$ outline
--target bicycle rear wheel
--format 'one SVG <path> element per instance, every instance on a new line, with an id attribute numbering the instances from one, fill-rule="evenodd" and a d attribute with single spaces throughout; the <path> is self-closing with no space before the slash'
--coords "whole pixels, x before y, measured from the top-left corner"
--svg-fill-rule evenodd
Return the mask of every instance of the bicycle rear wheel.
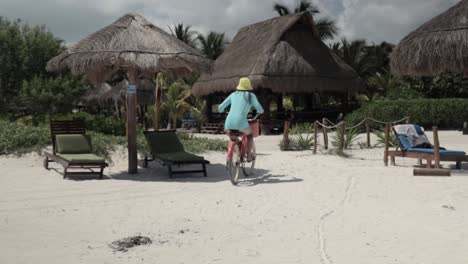
<path id="1" fill-rule="evenodd" d="M 235 144 L 233 148 L 232 160 L 228 161 L 228 168 L 230 176 L 231 183 L 234 185 L 237 185 L 239 181 L 240 167 L 240 150 L 238 144 Z"/>
<path id="2" fill-rule="evenodd" d="M 254 174 L 256 158 L 256 151 L 255 144 L 256 143 L 252 142 L 252 146 L 251 153 L 253 159 L 251 162 L 247 162 L 247 154 L 244 158 L 244 162 L 242 162 L 242 169 L 244 176 L 249 177 L 247 176 L 251 176 Z"/>

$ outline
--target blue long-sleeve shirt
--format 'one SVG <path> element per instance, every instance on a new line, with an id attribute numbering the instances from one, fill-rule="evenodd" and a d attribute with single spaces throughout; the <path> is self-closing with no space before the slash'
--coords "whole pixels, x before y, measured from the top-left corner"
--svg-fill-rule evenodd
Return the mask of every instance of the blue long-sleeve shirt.
<path id="1" fill-rule="evenodd" d="M 232 130 L 243 130 L 249 127 L 247 116 L 252 106 L 256 109 L 258 113 L 263 113 L 264 111 L 257 98 L 254 93 L 242 91 L 237 91 L 232 93 L 219 105 L 218 110 L 219 112 L 223 112 L 230 104 L 231 106 L 229 113 L 225 122 L 225 128 Z M 249 94 L 250 96 L 250 102 L 249 99 Z"/>

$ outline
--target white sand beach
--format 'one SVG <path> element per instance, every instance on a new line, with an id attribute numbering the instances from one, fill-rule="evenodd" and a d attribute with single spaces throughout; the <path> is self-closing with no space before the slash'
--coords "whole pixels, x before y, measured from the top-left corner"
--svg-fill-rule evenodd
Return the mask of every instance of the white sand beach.
<path id="1" fill-rule="evenodd" d="M 465 172 L 453 172 L 451 177 L 412 177 L 412 165 L 417 164 L 415 159 L 397 159 L 397 166 L 385 167 L 382 162 L 383 148 L 349 150 L 351 158 L 344 158 L 324 153 L 314 155 L 310 152 L 281 152 L 278 147 L 280 136 L 268 136 L 256 139 L 259 156 L 256 175 L 236 188 L 229 182 L 225 168 L 225 153 L 208 153 L 204 156 L 211 161 L 206 179 L 198 175 L 169 179 L 166 169 L 153 163 L 148 170 L 140 168 L 138 175 L 127 175 L 126 170 L 126 157 L 122 154 L 114 154 L 114 165 L 105 171 L 107 179 L 101 180 L 77 177 L 65 180 L 54 170 L 47 171 L 42 166 L 42 156 L 30 154 L 20 158 L 0 157 L 0 263 L 10 264 L 15 263 L 166 263 L 291 263 L 384 264 L 388 263 L 409 264 L 468 264 L 468 165 L 464 164 Z M 126 252 L 114 252 L 108 245 L 113 241 L 135 235 L 148 236 L 153 244 L 131 248 Z M 456 131 L 440 131 L 441 146 L 468 151 L 468 137 Z M 62 167 L 51 165 L 61 171 Z"/>

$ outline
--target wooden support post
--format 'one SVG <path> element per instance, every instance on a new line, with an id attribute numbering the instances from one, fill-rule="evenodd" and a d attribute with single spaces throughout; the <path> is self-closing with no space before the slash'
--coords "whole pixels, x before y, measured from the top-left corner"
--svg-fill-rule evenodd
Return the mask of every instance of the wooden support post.
<path id="1" fill-rule="evenodd" d="M 317 141 L 318 134 L 318 123 L 316 122 L 314 122 L 314 148 L 313 153 L 316 154 L 317 152 L 318 139 Z"/>
<path id="2" fill-rule="evenodd" d="M 390 126 L 387 122 L 385 129 L 385 143 L 384 158 L 384 162 L 385 166 L 388 166 L 388 158 L 389 146 L 390 130 Z"/>
<path id="3" fill-rule="evenodd" d="M 284 145 L 285 149 L 289 149 L 289 143 L 290 145 L 289 136 L 289 132 L 290 122 L 289 120 L 285 120 L 284 122 L 283 137 L 283 147 Z"/>
<path id="4" fill-rule="evenodd" d="M 324 142 L 323 141 L 324 147 L 325 148 L 323 149 L 328 150 L 328 131 L 326 127 L 324 127 L 328 125 L 327 124 L 326 118 L 323 118 L 322 121 L 322 123 L 324 126 L 322 129 L 323 136 Z"/>
<path id="5" fill-rule="evenodd" d="M 137 174 L 137 131 L 136 108 L 137 103 L 136 88 L 136 72 L 133 68 L 128 70 L 129 85 L 127 89 L 126 99 L 127 107 L 127 130 L 128 152 L 128 174 Z"/>
<path id="6" fill-rule="evenodd" d="M 340 151 L 343 152 L 345 147 L 345 136 L 346 132 L 345 127 L 345 122 L 342 122 L 341 124 L 340 131 L 341 129 L 340 136 Z"/>
<path id="7" fill-rule="evenodd" d="M 411 120 L 410 117 L 407 117 L 406 122 L 406 124 L 410 124 Z"/>
<path id="8" fill-rule="evenodd" d="M 434 144 L 435 168 L 438 169 L 440 168 L 440 150 L 438 132 L 438 127 L 434 125 L 433 130 Z"/>
<path id="9" fill-rule="evenodd" d="M 158 77 L 159 74 L 157 74 L 156 77 L 156 82 L 155 93 L 156 97 L 154 111 L 154 115 L 153 126 L 154 130 L 159 130 L 160 128 L 160 121 L 161 105 L 162 85 L 162 79 L 161 81 Z"/>
<path id="10" fill-rule="evenodd" d="M 270 109 L 271 95 L 269 91 L 269 90 L 264 89 L 260 89 L 260 103 L 262 106 L 264 110 L 264 112 L 261 117 L 261 122 L 260 126 L 262 135 L 266 135 L 270 134 L 270 132 L 271 126 L 270 128 L 271 122 Z"/>
<path id="11" fill-rule="evenodd" d="M 370 126 L 369 121 L 367 118 L 365 122 L 366 127 L 367 141 L 367 148 L 371 148 L 370 132 Z"/>
<path id="12" fill-rule="evenodd" d="M 431 169 L 432 167 L 432 160 L 428 159 L 426 161 L 426 168 Z"/>
<path id="13" fill-rule="evenodd" d="M 211 123 L 212 121 L 212 113 L 213 99 L 213 95 L 209 94 L 211 95 L 206 96 L 206 105 L 205 112 L 207 123 Z M 206 124 L 199 124 L 199 128 L 200 127 Z"/>

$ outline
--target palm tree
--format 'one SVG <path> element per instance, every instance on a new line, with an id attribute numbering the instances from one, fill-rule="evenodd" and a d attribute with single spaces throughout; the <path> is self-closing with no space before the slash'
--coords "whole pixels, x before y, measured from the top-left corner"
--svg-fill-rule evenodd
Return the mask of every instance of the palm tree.
<path id="1" fill-rule="evenodd" d="M 344 60 L 344 62 L 353 68 L 357 72 L 360 77 L 366 77 L 373 73 L 374 65 L 374 59 L 372 55 L 368 51 L 368 47 L 365 40 L 355 40 L 350 42 L 345 39 L 341 39 L 341 43 L 336 43 L 331 45 L 331 49 Z"/>
<path id="2" fill-rule="evenodd" d="M 383 98 L 387 96 L 387 94 L 392 92 L 395 93 L 403 84 L 397 79 L 388 71 L 385 71 L 382 73 L 377 72 L 376 74 L 369 77 L 367 83 L 368 81 L 367 89 L 365 94 L 359 94 L 355 97 L 360 101 L 367 101 L 378 100 Z"/>
<path id="3" fill-rule="evenodd" d="M 310 2 L 306 0 L 302 0 L 299 4 L 294 10 L 294 12 L 291 11 L 287 6 L 277 3 L 274 5 L 273 9 L 281 16 L 292 14 L 292 13 L 309 12 L 313 16 L 316 14 L 320 13 L 318 8 Z M 321 39 L 326 40 L 334 38 L 338 34 L 338 29 L 334 21 L 328 18 L 321 18 L 316 21 L 315 25 Z"/>
<path id="4" fill-rule="evenodd" d="M 190 110 L 192 114 L 192 118 L 197 121 L 197 128 L 200 129 L 202 124 L 203 124 L 207 121 L 206 112 L 206 104 L 205 100 L 201 97 L 196 96 L 198 97 L 192 96 L 190 102 L 190 106 L 191 104 Z"/>
<path id="5" fill-rule="evenodd" d="M 222 54 L 227 44 L 224 33 L 219 33 L 211 31 L 212 32 L 209 32 L 207 36 L 202 36 L 204 35 L 199 34 L 197 39 L 198 39 L 201 45 L 201 50 L 204 55 L 210 59 L 215 60 Z"/>
<path id="6" fill-rule="evenodd" d="M 369 53 L 373 56 L 374 60 L 375 71 L 383 73 L 390 70 L 390 55 L 393 50 L 394 46 L 394 45 L 391 44 L 386 42 L 382 42 L 382 43 L 378 45 L 374 44 L 368 47 L 368 53 Z"/>
<path id="7" fill-rule="evenodd" d="M 185 25 L 182 23 L 177 24 L 173 25 L 173 27 L 169 27 L 171 34 L 176 37 L 180 40 L 194 48 L 196 47 L 195 42 L 195 37 L 194 37 L 197 33 L 196 31 L 192 31 L 191 29 L 192 25 Z"/>
<path id="8" fill-rule="evenodd" d="M 164 95 L 164 101 L 162 107 L 167 111 L 169 118 L 168 126 L 175 129 L 177 125 L 177 121 L 182 117 L 183 113 L 189 109 L 190 107 L 186 100 L 190 97 L 190 88 L 183 81 L 179 80 L 172 83 L 167 89 Z"/>

